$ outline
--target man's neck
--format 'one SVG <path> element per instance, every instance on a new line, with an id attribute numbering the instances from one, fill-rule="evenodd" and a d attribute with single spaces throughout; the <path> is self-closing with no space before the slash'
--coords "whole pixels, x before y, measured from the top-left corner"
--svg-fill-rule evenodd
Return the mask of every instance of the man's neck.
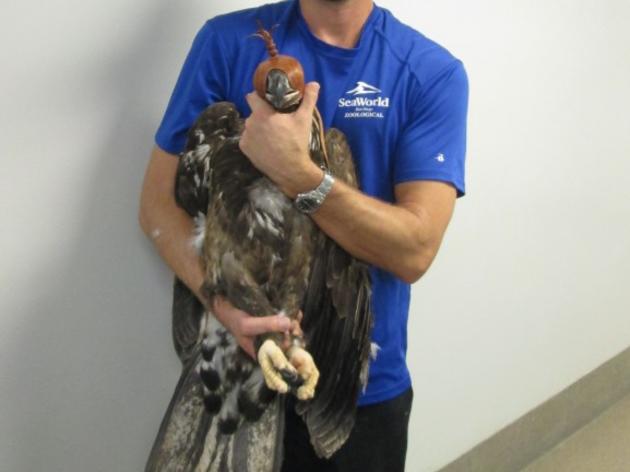
<path id="1" fill-rule="evenodd" d="M 373 7 L 373 0 L 299 0 L 302 14 L 311 32 L 322 41 L 335 46 L 346 48 L 353 48 L 358 41 L 363 27 Z"/>

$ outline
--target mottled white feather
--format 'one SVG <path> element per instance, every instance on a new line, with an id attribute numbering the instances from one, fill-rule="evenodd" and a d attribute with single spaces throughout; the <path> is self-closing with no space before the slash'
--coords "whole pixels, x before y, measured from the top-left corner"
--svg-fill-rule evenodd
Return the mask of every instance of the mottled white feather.
<path id="1" fill-rule="evenodd" d="M 283 222 L 284 216 L 284 212 L 290 205 L 289 199 L 277 189 L 266 186 L 254 186 L 249 192 L 248 196 L 251 203 L 254 207 L 257 210 L 267 214 L 279 222 Z"/>
<path id="2" fill-rule="evenodd" d="M 370 357 L 372 360 L 376 360 L 378 353 L 381 349 L 381 347 L 376 343 L 375 342 L 371 342 L 370 347 Z"/>
<path id="3" fill-rule="evenodd" d="M 205 238 L 206 224 L 206 217 L 200 212 L 194 219 L 193 237 L 191 241 L 192 245 L 195 249 L 197 253 L 201 255 Z"/>

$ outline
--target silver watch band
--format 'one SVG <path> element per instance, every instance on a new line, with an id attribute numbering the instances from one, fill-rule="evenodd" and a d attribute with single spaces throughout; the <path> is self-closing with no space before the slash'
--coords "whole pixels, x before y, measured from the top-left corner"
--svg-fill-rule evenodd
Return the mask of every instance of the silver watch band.
<path id="1" fill-rule="evenodd" d="M 332 188 L 335 179 L 328 171 L 324 171 L 324 176 L 320 184 L 314 189 L 310 191 L 298 194 L 295 199 L 294 204 L 301 212 L 309 214 L 315 212 L 321 205 Z"/>

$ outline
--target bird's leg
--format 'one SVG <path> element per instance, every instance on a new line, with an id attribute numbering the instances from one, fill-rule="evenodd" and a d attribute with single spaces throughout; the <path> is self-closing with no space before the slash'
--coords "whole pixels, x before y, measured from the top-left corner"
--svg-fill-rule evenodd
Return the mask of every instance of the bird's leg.
<path id="1" fill-rule="evenodd" d="M 293 384 L 298 377 L 298 372 L 295 367 L 291 364 L 278 344 L 270 337 L 263 341 L 258 351 L 257 356 L 266 383 L 268 387 L 281 393 L 287 393 L 289 389 L 289 383 Z"/>
<path id="2" fill-rule="evenodd" d="M 297 387 L 296 396 L 301 400 L 307 400 L 313 398 L 315 393 L 315 389 L 319 378 L 319 372 L 312 356 L 306 349 L 303 332 L 300 325 L 303 318 L 302 310 L 298 310 L 296 314 L 297 323 L 294 329 L 288 336 L 289 347 L 286 350 L 286 354 L 291 364 L 297 369 L 301 383 Z"/>
<path id="3" fill-rule="evenodd" d="M 319 377 L 319 372 L 311 355 L 304 347 L 302 342 L 297 343 L 298 338 L 294 338 L 294 343 L 287 352 L 287 356 L 292 366 L 295 367 L 303 382 L 303 383 L 297 390 L 296 394 L 299 400 L 308 400 L 314 397 Z"/>
<path id="4" fill-rule="evenodd" d="M 307 400 L 313 398 L 319 377 L 319 372 L 310 353 L 306 351 L 302 333 L 299 323 L 303 315 L 299 310 L 296 316 L 298 322 L 290 333 L 268 333 L 262 336 L 263 340 L 259 351 L 259 362 L 262 367 L 262 371 L 269 387 L 284 393 L 290 390 L 301 400 Z"/>
<path id="5" fill-rule="evenodd" d="M 305 348 L 301 337 L 292 336 L 291 346 L 285 353 L 280 346 L 284 344 L 272 333 L 268 333 L 260 345 L 257 356 L 266 383 L 269 388 L 280 393 L 286 393 L 291 389 L 295 391 L 299 400 L 307 400 L 314 397 L 319 377 L 319 372 L 311 355 Z"/>
<path id="6" fill-rule="evenodd" d="M 280 287 L 280 291 L 273 299 L 276 305 L 283 308 L 282 312 L 286 313 L 291 319 L 297 321 L 297 325 L 284 341 L 279 343 L 284 349 L 290 365 L 297 371 L 297 382 L 293 382 L 292 386 L 298 399 L 307 400 L 314 397 L 319 376 L 319 372 L 310 353 L 306 351 L 301 327 L 302 313 L 300 309 L 308 283 L 314 241 L 312 235 L 314 224 L 308 217 L 296 217 L 293 222 L 289 253 L 286 259 L 284 271 L 273 274 L 278 278 L 276 286 Z"/>
<path id="7" fill-rule="evenodd" d="M 234 253 L 228 252 L 221 255 L 221 266 L 223 273 L 223 279 L 227 296 L 234 306 L 254 316 L 264 316 L 275 312 L 264 292 Z M 259 363 L 266 383 L 269 388 L 285 394 L 291 386 L 295 386 L 295 381 L 300 379 L 296 369 L 290 364 L 281 347 L 284 335 L 277 333 L 265 333 L 255 339 L 254 343 Z"/>
<path id="8" fill-rule="evenodd" d="M 300 324 L 303 316 L 302 311 L 296 308 L 289 317 L 297 321 L 291 332 L 282 334 L 278 333 L 268 333 L 258 338 L 261 347 L 258 351 L 258 356 L 262 371 L 269 387 L 282 393 L 292 390 L 300 400 L 307 400 L 313 398 L 319 377 L 319 372 L 311 355 L 306 349 Z M 261 360 L 261 352 L 267 360 L 265 365 Z M 279 388 L 273 386 L 278 384 Z"/>

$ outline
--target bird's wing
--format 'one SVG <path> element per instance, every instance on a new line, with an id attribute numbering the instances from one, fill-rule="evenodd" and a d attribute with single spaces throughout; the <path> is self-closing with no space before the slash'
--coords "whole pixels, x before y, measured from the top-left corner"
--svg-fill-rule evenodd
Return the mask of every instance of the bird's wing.
<path id="1" fill-rule="evenodd" d="M 281 398 L 260 393 L 266 387 L 253 367 L 253 361 L 240 351 L 232 335 L 216 321 L 180 279 L 176 278 L 174 284 L 172 331 L 176 351 L 183 364 L 183 371 L 162 422 L 145 470 L 152 472 L 167 470 L 194 471 L 243 472 L 252 470 L 268 472 L 278 472 L 281 461 L 282 440 L 284 413 Z M 207 213 L 212 190 L 213 161 L 227 142 L 231 142 L 242 132 L 242 121 L 233 103 L 219 102 L 205 109 L 188 132 L 186 147 L 180 158 L 176 175 L 175 200 L 190 216 L 199 220 L 198 227 L 205 228 L 204 217 Z M 223 434 L 222 430 L 231 423 L 231 416 L 222 414 L 237 411 L 250 421 L 239 422 L 233 434 Z M 220 384 L 218 390 L 208 393 L 208 375 L 216 374 Z M 207 405 L 217 396 L 226 407 L 212 414 Z"/>
<path id="2" fill-rule="evenodd" d="M 242 123 L 234 105 L 228 102 L 219 102 L 205 109 L 188 132 L 186 146 L 180 157 L 176 174 L 175 189 L 175 200 L 190 216 L 198 220 L 198 224 L 203 227 L 203 217 L 207 212 L 211 179 L 212 159 L 228 138 L 240 134 Z M 199 329 L 204 310 L 202 305 L 196 297 L 181 280 L 175 277 L 172 312 L 172 334 L 176 352 L 183 362 L 189 356 L 192 349 L 199 340 Z"/>
<path id="3" fill-rule="evenodd" d="M 305 419 L 315 451 L 322 457 L 330 457 L 346 440 L 354 424 L 357 399 L 367 380 L 367 369 L 370 351 L 370 334 L 372 325 L 371 286 L 367 265 L 354 258 L 324 234 L 320 233 L 317 241 L 310 281 L 303 308 L 304 318 L 302 325 L 306 337 L 308 349 L 320 370 L 320 380 L 314 400 L 297 404 L 297 410 Z M 335 129 L 330 129 L 325 136 L 330 170 L 333 175 L 351 185 L 357 186 L 357 179 L 349 147 L 343 134 Z"/>
<path id="4" fill-rule="evenodd" d="M 228 138 L 241 135 L 242 127 L 242 121 L 238 112 L 233 104 L 229 102 L 217 102 L 207 108 L 202 112 L 188 132 L 186 146 L 180 157 L 178 165 L 175 189 L 175 201 L 192 217 L 207 213 L 211 176 L 212 160 Z"/>

